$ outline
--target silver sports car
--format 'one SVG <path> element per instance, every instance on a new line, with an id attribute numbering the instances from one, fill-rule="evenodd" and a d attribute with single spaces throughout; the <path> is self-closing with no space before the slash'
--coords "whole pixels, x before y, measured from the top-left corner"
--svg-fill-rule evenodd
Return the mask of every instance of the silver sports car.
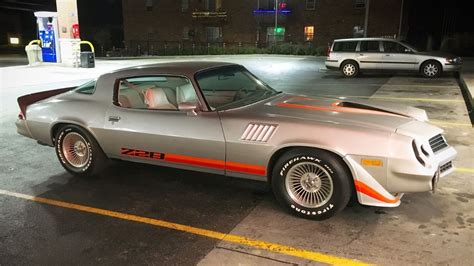
<path id="1" fill-rule="evenodd" d="M 37 140 L 41 144 L 54 146 L 60 162 L 67 171 L 75 175 L 84 176 L 97 174 L 109 159 L 118 159 L 265 181 L 269 182 L 278 201 L 291 212 L 297 215 L 318 220 L 329 218 L 344 208 L 351 198 L 365 205 L 388 207 L 398 206 L 403 193 L 434 190 L 439 178 L 447 175 L 454 170 L 452 161 L 456 155 L 455 149 L 448 145 L 441 129 L 428 124 L 425 111 L 415 108 L 361 100 L 318 98 L 282 93 L 273 89 L 240 65 L 214 62 L 180 62 L 134 67 L 106 74 L 77 88 L 67 88 L 26 95 L 17 99 L 21 110 L 16 124 L 18 133 Z"/>

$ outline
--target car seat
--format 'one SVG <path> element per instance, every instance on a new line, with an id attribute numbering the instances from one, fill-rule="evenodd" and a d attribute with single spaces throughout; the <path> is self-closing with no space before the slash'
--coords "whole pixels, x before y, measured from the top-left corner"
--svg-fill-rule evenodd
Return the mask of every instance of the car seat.
<path id="1" fill-rule="evenodd" d="M 177 110 L 176 101 L 176 96 L 173 97 L 174 94 L 172 90 L 168 88 L 150 88 L 145 91 L 145 103 L 149 109 L 154 109 L 173 110 Z M 165 92 L 168 90 L 168 93 Z"/>

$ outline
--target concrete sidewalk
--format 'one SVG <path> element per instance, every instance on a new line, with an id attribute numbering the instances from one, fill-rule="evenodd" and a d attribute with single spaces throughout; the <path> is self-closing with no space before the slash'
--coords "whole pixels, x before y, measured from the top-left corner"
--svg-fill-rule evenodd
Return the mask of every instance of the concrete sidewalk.
<path id="1" fill-rule="evenodd" d="M 460 74 L 459 84 L 461 88 L 468 110 L 471 121 L 474 126 L 474 113 L 473 109 L 474 105 L 474 58 L 465 58 L 464 61 L 463 68 Z"/>

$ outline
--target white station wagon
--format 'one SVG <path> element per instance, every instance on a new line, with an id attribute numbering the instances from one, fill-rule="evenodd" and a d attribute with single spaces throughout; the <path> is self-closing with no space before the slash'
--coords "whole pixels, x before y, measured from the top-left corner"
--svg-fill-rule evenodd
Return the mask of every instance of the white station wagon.
<path id="1" fill-rule="evenodd" d="M 345 77 L 356 77 L 361 71 L 368 70 L 411 71 L 418 72 L 425 77 L 430 78 L 435 78 L 440 76 L 444 72 L 455 72 L 460 70 L 462 65 L 462 59 L 451 54 L 435 52 L 419 52 L 414 48 L 404 43 L 392 39 L 378 38 L 353 38 L 349 39 L 339 39 L 334 41 L 330 49 L 326 62 L 326 67 L 329 69 L 340 70 Z"/>

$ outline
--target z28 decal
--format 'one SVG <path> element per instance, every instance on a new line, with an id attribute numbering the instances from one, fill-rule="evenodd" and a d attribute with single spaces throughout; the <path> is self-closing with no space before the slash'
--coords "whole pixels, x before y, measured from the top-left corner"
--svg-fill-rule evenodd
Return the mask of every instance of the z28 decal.
<path id="1" fill-rule="evenodd" d="M 247 174 L 265 176 L 266 174 L 266 167 L 262 166 L 252 165 L 234 162 L 196 157 L 175 154 L 145 151 L 127 148 L 121 148 L 121 155 L 140 158 L 156 160 L 162 160 L 166 162 L 173 163 L 182 164 L 215 169 L 243 173 Z"/>
<path id="2" fill-rule="evenodd" d="M 165 154 L 157 152 L 152 152 L 148 151 L 138 150 L 127 148 L 121 148 L 121 155 L 125 155 L 127 156 L 144 158 L 156 160 L 162 160 L 165 158 Z"/>

